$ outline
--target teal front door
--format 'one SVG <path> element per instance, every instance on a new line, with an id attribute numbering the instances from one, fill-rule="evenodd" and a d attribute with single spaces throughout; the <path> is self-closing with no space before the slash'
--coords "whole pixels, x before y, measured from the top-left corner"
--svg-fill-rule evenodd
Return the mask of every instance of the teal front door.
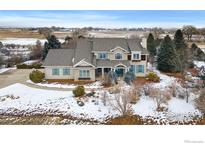
<path id="1" fill-rule="evenodd" d="M 124 69 L 122 68 L 116 68 L 115 71 L 118 77 L 123 77 Z"/>

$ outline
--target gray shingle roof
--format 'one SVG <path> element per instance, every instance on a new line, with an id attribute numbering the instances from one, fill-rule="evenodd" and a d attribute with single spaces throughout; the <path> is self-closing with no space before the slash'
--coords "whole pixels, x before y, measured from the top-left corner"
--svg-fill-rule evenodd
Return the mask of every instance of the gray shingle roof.
<path id="1" fill-rule="evenodd" d="M 128 45 L 127 44 L 126 39 L 122 38 L 93 38 L 93 51 L 110 51 L 112 49 L 117 48 L 115 47 L 119 46 L 128 51 L 129 51 Z"/>
<path id="2" fill-rule="evenodd" d="M 131 51 L 141 51 L 143 55 L 144 54 L 148 54 L 147 53 L 146 49 L 143 48 L 141 44 L 141 40 L 139 39 L 127 39 L 127 42 L 129 47 Z"/>
<path id="3" fill-rule="evenodd" d="M 105 66 L 110 67 L 114 67 L 118 65 L 118 64 L 122 64 L 128 67 L 129 65 L 130 67 L 130 64 L 128 60 L 122 60 L 118 61 L 112 60 L 113 61 L 109 60 L 98 60 L 100 59 L 96 60 L 96 66 L 99 67 L 107 67 Z"/>
<path id="4" fill-rule="evenodd" d="M 74 49 L 50 49 L 46 58 L 43 64 L 43 66 L 73 66 L 72 61 L 72 60 L 74 56 Z"/>
<path id="5" fill-rule="evenodd" d="M 92 54 L 92 51 L 110 51 L 110 50 L 115 48 L 115 47 L 119 46 L 130 52 L 131 51 L 142 51 L 142 54 L 146 54 L 147 52 L 141 45 L 139 39 L 134 39 L 114 38 L 95 38 L 91 39 L 86 38 L 82 39 L 78 39 L 77 45 L 75 49 L 53 49 L 49 50 L 48 54 L 43 65 L 44 66 L 72 66 L 84 59 L 87 62 L 94 65 L 95 66 L 109 66 L 113 67 L 120 63 L 124 64 L 124 65 L 128 66 L 130 65 L 128 60 L 118 61 L 112 60 L 114 61 L 106 60 L 96 60 L 96 59 L 93 52 Z M 74 62 L 73 60 L 74 57 Z"/>
<path id="6" fill-rule="evenodd" d="M 75 64 L 82 60 L 83 59 L 85 59 L 85 61 L 91 64 L 93 63 L 93 53 L 91 52 L 92 50 L 92 41 L 91 43 L 90 39 L 79 39 L 77 43 L 76 49 L 75 52 L 75 57 L 74 64 Z"/>

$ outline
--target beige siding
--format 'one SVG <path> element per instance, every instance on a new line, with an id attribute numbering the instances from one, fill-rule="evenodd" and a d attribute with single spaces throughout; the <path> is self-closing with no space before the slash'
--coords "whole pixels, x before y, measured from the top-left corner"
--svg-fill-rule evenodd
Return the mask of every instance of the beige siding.
<path id="1" fill-rule="evenodd" d="M 70 67 L 45 67 L 45 78 L 48 79 L 73 79 L 74 78 L 73 74 L 73 70 L 71 67 L 70 70 L 70 75 L 63 75 L 63 68 L 68 68 Z M 52 69 L 54 68 L 58 68 L 59 69 L 59 73 L 61 74 L 58 75 L 52 75 Z"/>
<path id="2" fill-rule="evenodd" d="M 79 69 L 75 69 L 73 70 L 74 80 L 77 81 L 78 81 L 80 76 L 80 70 L 86 69 L 84 70 L 90 70 L 90 79 L 91 81 L 95 81 L 95 69 L 93 68 L 77 68 Z"/>
<path id="3" fill-rule="evenodd" d="M 118 53 L 122 53 L 122 60 L 127 60 L 127 53 L 124 53 L 126 52 L 120 49 L 117 49 L 115 50 L 110 53 L 109 52 L 109 56 L 110 60 L 117 60 L 115 58 L 115 54 Z M 120 60 L 119 59 L 119 61 L 120 61 Z"/>
<path id="4" fill-rule="evenodd" d="M 139 77 L 143 77 L 146 76 L 147 72 L 147 62 L 146 61 L 142 61 L 134 62 L 130 61 L 130 65 L 144 65 L 144 73 L 136 73 L 135 75 Z"/>

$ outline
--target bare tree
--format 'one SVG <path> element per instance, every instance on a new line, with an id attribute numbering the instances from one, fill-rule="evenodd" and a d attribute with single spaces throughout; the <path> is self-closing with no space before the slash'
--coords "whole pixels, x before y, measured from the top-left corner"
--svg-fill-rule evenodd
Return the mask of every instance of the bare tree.
<path id="1" fill-rule="evenodd" d="M 101 98 L 102 101 L 105 107 L 107 105 L 108 97 L 108 95 L 106 91 L 103 91 Z"/>
<path id="2" fill-rule="evenodd" d="M 49 28 L 40 28 L 39 30 L 39 34 L 45 35 L 44 36 L 45 38 L 49 38 L 51 36 L 52 30 Z"/>
<path id="3" fill-rule="evenodd" d="M 197 33 L 197 31 L 196 27 L 195 27 L 191 25 L 187 25 L 183 27 L 183 32 L 186 36 L 189 42 L 192 38 L 192 34 L 193 35 Z"/>
<path id="4" fill-rule="evenodd" d="M 36 42 L 36 44 L 32 49 L 32 51 L 30 57 L 32 59 L 40 59 L 42 56 L 42 52 L 43 48 L 41 43 L 38 39 Z"/>
<path id="5" fill-rule="evenodd" d="M 121 87 L 120 92 L 115 94 L 114 95 L 114 100 L 109 100 L 109 103 L 112 108 L 116 110 L 123 116 L 127 115 L 131 115 L 132 113 L 132 105 L 130 104 L 131 100 L 130 96 L 129 95 L 129 91 L 126 90 Z"/>
<path id="6" fill-rule="evenodd" d="M 199 34 L 203 36 L 205 41 L 205 28 L 202 28 L 199 30 Z"/>
<path id="7" fill-rule="evenodd" d="M 201 89 L 200 94 L 200 95 L 196 100 L 196 106 L 205 116 L 205 89 Z"/>
<path id="8" fill-rule="evenodd" d="M 74 30 L 71 35 L 72 39 L 76 41 L 77 40 L 80 38 L 84 38 L 87 34 L 87 31 L 84 29 L 83 29 L 78 28 Z"/>
<path id="9" fill-rule="evenodd" d="M 164 32 L 162 28 L 156 27 L 152 29 L 153 33 L 155 39 L 159 39 L 160 34 L 162 34 Z"/>
<path id="10" fill-rule="evenodd" d="M 163 91 L 157 88 L 153 88 L 150 93 L 150 97 L 157 103 L 157 110 L 160 111 L 161 111 L 162 106 L 163 107 L 162 105 L 164 104 L 166 105 L 169 99 L 170 101 L 171 97 L 168 91 Z"/>
<path id="11" fill-rule="evenodd" d="M 0 69 L 1 67 L 4 63 L 4 60 L 2 56 L 0 56 Z"/>

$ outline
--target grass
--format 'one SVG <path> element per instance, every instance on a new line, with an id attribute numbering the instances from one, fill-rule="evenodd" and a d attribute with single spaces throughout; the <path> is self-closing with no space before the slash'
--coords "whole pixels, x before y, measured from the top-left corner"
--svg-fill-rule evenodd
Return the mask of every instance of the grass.
<path id="1" fill-rule="evenodd" d="M 9 38 L 35 38 L 42 39 L 45 37 L 37 32 L 28 31 L 14 30 L 16 31 L 12 30 L 0 30 L 0 39 Z"/>
<path id="2" fill-rule="evenodd" d="M 95 121 L 83 119 L 79 119 L 74 117 L 57 115 L 56 116 L 52 115 L 31 115 L 27 116 L 23 115 L 0 115 L 0 125 L 63 125 L 76 124 L 80 124 L 91 125 L 89 124 L 96 125 L 101 123 Z"/>

